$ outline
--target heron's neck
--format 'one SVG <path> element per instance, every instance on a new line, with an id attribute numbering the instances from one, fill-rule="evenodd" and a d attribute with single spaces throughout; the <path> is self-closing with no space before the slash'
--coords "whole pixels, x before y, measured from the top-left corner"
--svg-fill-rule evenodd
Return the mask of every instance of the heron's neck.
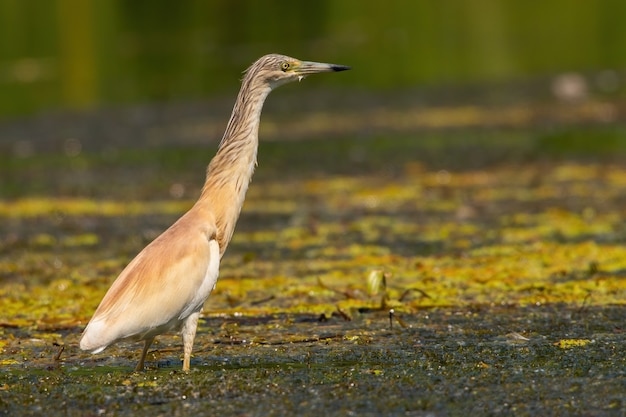
<path id="1" fill-rule="evenodd" d="M 247 184 L 250 180 L 255 167 L 258 144 L 258 133 L 261 111 L 265 100 L 271 89 L 267 84 L 254 85 L 249 80 L 244 79 L 225 132 L 215 156 L 208 166 L 206 182 L 203 190 L 203 194 L 214 188 L 228 187 L 237 184 Z"/>
<path id="2" fill-rule="evenodd" d="M 261 111 L 265 100 L 271 89 L 266 83 L 255 85 L 247 76 L 243 82 L 225 132 L 215 156 L 208 166 L 206 179 L 199 202 L 207 202 L 210 209 L 214 213 L 218 227 L 218 233 L 221 237 L 220 248 L 224 250 L 231 236 L 242 206 L 248 186 L 253 174 L 256 163 L 258 144 L 258 133 Z"/>

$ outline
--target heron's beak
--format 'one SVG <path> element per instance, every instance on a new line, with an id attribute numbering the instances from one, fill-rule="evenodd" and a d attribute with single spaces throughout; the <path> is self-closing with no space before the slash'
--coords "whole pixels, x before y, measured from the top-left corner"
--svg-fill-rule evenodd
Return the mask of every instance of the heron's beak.
<path id="1" fill-rule="evenodd" d="M 348 66 L 334 64 L 313 62 L 307 61 L 301 61 L 295 69 L 295 71 L 299 76 L 303 77 L 307 75 L 325 72 L 334 72 L 343 71 L 352 69 Z"/>

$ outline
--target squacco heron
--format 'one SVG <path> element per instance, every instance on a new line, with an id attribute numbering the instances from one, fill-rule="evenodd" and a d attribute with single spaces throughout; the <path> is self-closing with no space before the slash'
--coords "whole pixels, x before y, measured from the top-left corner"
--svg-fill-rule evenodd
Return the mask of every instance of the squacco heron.
<path id="1" fill-rule="evenodd" d="M 277 54 L 269 54 L 257 60 L 246 72 L 229 121 L 217 152 L 207 168 L 206 178 L 200 197 L 190 210 L 140 252 L 119 275 L 101 301 L 80 340 L 80 348 L 97 354 L 112 344 L 122 340 L 145 342 L 136 370 L 142 370 L 147 352 L 156 336 L 171 331 L 181 330 L 184 354 L 183 370 L 188 371 L 198 320 L 204 304 L 216 284 L 219 272 L 219 264 L 231 238 L 242 207 L 247 189 L 256 165 L 260 116 L 265 99 L 273 89 L 283 84 L 301 79 L 310 74 L 348 70 L 347 66 L 304 61 Z"/>

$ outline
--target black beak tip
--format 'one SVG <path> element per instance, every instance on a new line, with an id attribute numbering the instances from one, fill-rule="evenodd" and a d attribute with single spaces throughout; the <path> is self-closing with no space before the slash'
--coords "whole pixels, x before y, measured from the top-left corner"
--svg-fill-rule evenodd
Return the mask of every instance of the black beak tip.
<path id="1" fill-rule="evenodd" d="M 352 69 L 351 68 L 350 66 L 341 65 L 337 65 L 333 64 L 332 66 L 332 70 L 336 72 L 348 70 Z"/>

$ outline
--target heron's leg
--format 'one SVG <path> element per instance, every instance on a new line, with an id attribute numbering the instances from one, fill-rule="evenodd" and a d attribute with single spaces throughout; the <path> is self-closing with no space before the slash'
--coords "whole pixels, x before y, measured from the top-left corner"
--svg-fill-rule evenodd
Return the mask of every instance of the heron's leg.
<path id="1" fill-rule="evenodd" d="M 196 332 L 198 319 L 201 312 L 193 312 L 185 321 L 182 330 L 182 336 L 184 352 L 183 371 L 190 371 L 190 360 L 193 347 L 193 344 Z"/>
<path id="2" fill-rule="evenodd" d="M 135 371 L 142 371 L 144 368 L 144 363 L 148 350 L 152 343 L 154 339 L 154 337 L 150 337 L 146 339 L 145 340 L 144 345 L 140 359 L 136 366 Z"/>

